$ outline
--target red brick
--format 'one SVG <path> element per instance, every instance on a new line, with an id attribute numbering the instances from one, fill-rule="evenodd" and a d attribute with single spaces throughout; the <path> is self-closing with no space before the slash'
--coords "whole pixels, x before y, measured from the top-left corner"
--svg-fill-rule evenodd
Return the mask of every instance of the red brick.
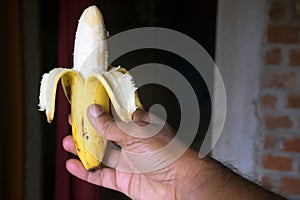
<path id="1" fill-rule="evenodd" d="M 267 135 L 265 136 L 264 149 L 270 149 L 274 147 L 276 143 L 276 137 L 272 135 Z"/>
<path id="2" fill-rule="evenodd" d="M 296 83 L 296 73 L 294 72 L 289 72 L 285 73 L 268 73 L 265 78 L 264 80 L 264 84 L 266 87 L 275 88 L 291 88 L 295 87 Z"/>
<path id="3" fill-rule="evenodd" d="M 291 94 L 288 96 L 287 103 L 286 107 L 288 108 L 292 108 L 292 109 L 296 108 L 300 108 L 300 94 Z"/>
<path id="4" fill-rule="evenodd" d="M 283 2 L 279 1 L 274 1 L 269 12 L 270 19 L 275 20 L 279 20 L 283 19 L 284 16 L 286 11 L 285 6 L 285 4 Z"/>
<path id="5" fill-rule="evenodd" d="M 266 64 L 277 65 L 279 65 L 281 61 L 281 49 L 277 48 L 273 49 L 271 49 L 266 52 L 266 56 L 265 58 Z"/>
<path id="6" fill-rule="evenodd" d="M 269 26 L 268 28 L 267 35 L 267 39 L 268 43 L 276 43 L 291 44 L 298 43 L 299 39 L 298 34 L 298 28 L 294 26 L 286 25 L 280 25 L 276 26 Z"/>
<path id="7" fill-rule="evenodd" d="M 294 50 L 296 49 L 292 50 L 291 50 L 289 54 L 289 66 L 300 66 L 300 50 Z"/>
<path id="8" fill-rule="evenodd" d="M 288 194 L 293 194 L 300 195 L 300 179 L 290 178 L 284 177 L 286 178 L 282 178 L 281 181 L 280 191 Z"/>
<path id="9" fill-rule="evenodd" d="M 292 137 L 294 138 L 285 139 L 283 142 L 283 149 L 284 151 L 295 152 L 300 152 L 300 137 Z"/>
<path id="10" fill-rule="evenodd" d="M 263 186 L 270 189 L 271 188 L 273 187 L 272 180 L 271 181 L 270 177 L 268 177 L 264 176 L 264 178 L 263 176 L 261 182 L 262 186 Z"/>
<path id="11" fill-rule="evenodd" d="M 262 96 L 261 96 L 260 100 L 260 104 L 262 108 L 268 108 L 275 109 L 276 105 L 277 98 L 276 97 L 272 95 L 267 94 Z"/>
<path id="12" fill-rule="evenodd" d="M 289 128 L 293 126 L 293 124 L 292 122 L 287 115 L 266 115 L 264 118 L 265 129 L 269 129 L 273 130 L 279 128 Z"/>
<path id="13" fill-rule="evenodd" d="M 263 167 L 266 169 L 282 171 L 290 171 L 292 168 L 292 160 L 289 158 L 281 156 L 279 156 L 267 155 L 263 157 Z"/>

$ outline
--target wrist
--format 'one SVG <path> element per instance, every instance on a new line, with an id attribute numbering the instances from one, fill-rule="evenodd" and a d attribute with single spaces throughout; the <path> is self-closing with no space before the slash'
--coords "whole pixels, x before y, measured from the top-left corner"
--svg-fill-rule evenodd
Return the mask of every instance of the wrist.
<path id="1" fill-rule="evenodd" d="M 176 173 L 177 173 L 176 196 L 177 199 L 198 199 L 206 195 L 204 193 L 207 189 L 208 183 L 212 176 L 213 159 L 206 157 L 200 159 L 197 152 L 191 149 L 189 149 L 179 160 L 177 167 Z M 181 169 L 187 169 L 184 171 Z"/>
<path id="2" fill-rule="evenodd" d="M 176 185 L 176 199 L 246 199 L 282 199 L 281 197 L 274 194 L 245 179 L 238 175 L 233 172 L 229 169 L 213 159 L 209 157 L 207 157 L 200 159 L 198 157 L 197 152 L 187 152 L 187 154 L 182 157 L 179 162 L 177 173 L 178 181 Z M 182 169 L 188 169 L 184 172 L 182 172 Z"/>

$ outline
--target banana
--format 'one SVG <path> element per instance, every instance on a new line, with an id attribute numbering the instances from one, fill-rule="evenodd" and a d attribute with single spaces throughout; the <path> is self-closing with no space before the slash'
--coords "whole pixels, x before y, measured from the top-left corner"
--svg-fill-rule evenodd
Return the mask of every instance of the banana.
<path id="1" fill-rule="evenodd" d="M 138 108 L 142 108 L 136 91 L 137 89 L 130 74 L 123 68 L 108 67 L 107 54 L 107 37 L 102 15 L 99 9 L 95 6 L 89 6 L 82 14 L 79 21 L 76 33 L 74 52 L 74 65 L 72 69 L 60 68 L 56 68 L 43 75 L 40 88 L 39 105 L 40 111 L 45 111 L 49 123 L 53 120 L 55 108 L 55 100 L 57 85 L 60 80 L 66 96 L 71 105 L 72 133 L 77 153 L 86 170 L 91 171 L 95 171 L 100 167 L 107 145 L 107 140 L 94 130 L 87 117 L 86 111 L 89 105 L 94 104 L 98 104 L 104 107 L 109 113 L 111 102 L 116 112 L 121 120 L 127 122 L 131 121 L 133 112 Z"/>

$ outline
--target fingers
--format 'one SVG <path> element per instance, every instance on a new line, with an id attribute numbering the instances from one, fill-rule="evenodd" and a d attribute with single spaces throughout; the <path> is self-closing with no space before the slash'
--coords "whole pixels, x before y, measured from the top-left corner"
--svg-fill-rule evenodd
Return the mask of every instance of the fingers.
<path id="1" fill-rule="evenodd" d="M 127 135 L 119 128 L 117 124 L 110 115 L 106 112 L 104 110 L 101 106 L 97 105 L 92 105 L 88 107 L 87 113 L 88 117 L 92 126 L 96 129 L 98 133 L 102 134 L 105 138 L 114 142 L 121 146 L 125 143 L 131 139 L 128 135 Z"/>
<path id="2" fill-rule="evenodd" d="M 135 167 L 131 160 L 128 157 L 126 152 L 125 151 L 121 151 L 117 148 L 114 147 L 110 145 L 108 145 L 102 164 L 104 164 L 104 166 L 112 168 L 118 171 L 119 172 L 124 172 L 131 173 L 135 171 L 136 171 Z"/>
<path id="3" fill-rule="evenodd" d="M 69 114 L 68 117 L 68 122 L 71 126 L 72 125 L 72 121 L 71 114 Z"/>
<path id="4" fill-rule="evenodd" d="M 133 115 L 133 123 L 126 123 L 114 120 L 101 106 L 97 105 L 92 105 L 87 109 L 87 114 L 91 124 L 95 129 L 107 139 L 116 143 L 122 147 L 126 144 L 131 143 L 135 139 L 143 139 L 151 137 L 160 132 L 164 126 L 165 122 L 158 117 L 153 114 L 145 112 L 142 110 L 137 110 Z"/>
<path id="5" fill-rule="evenodd" d="M 86 171 L 79 160 L 75 159 L 71 159 L 66 162 L 66 167 L 69 172 L 80 179 L 84 180 L 88 182 L 96 185 L 101 186 L 115 190 L 119 190 L 116 184 L 116 173 L 114 169 L 106 168 L 102 168 L 95 172 L 90 172 Z"/>
<path id="6" fill-rule="evenodd" d="M 150 123 L 151 121 L 150 116 L 149 118 L 149 113 L 146 112 L 140 109 L 137 109 L 133 114 L 133 121 L 142 121 Z"/>
<path id="7" fill-rule="evenodd" d="M 143 111 L 144 110 L 139 109 L 137 110 L 133 113 L 133 121 L 138 122 L 145 122 L 149 124 L 164 124 L 165 122 L 165 120 L 164 120 L 152 113 Z"/>
<path id="8" fill-rule="evenodd" d="M 76 155 L 77 155 L 76 149 L 71 135 L 66 136 L 63 140 L 63 144 L 62 142 L 63 145 L 63 148 L 67 151 Z"/>
<path id="9" fill-rule="evenodd" d="M 108 146 L 105 153 L 102 163 L 103 164 L 107 167 L 113 168 L 115 169 L 118 164 L 120 158 L 121 152 L 121 151 L 114 148 L 110 148 L 110 145 L 108 145 Z"/>

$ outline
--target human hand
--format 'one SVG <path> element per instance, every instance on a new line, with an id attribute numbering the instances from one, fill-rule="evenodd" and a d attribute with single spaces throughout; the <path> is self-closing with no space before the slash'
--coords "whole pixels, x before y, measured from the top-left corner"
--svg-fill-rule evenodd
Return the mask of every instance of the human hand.
<path id="1" fill-rule="evenodd" d="M 113 149 L 109 149 L 103 162 L 111 168 L 103 167 L 95 172 L 90 172 L 86 171 L 80 161 L 76 159 L 71 159 L 66 162 L 66 167 L 69 172 L 81 179 L 94 184 L 122 192 L 133 199 L 149 199 L 153 200 L 160 199 L 208 199 L 212 200 L 223 199 L 246 199 L 244 200 L 257 199 L 261 200 L 270 199 L 283 199 L 283 198 L 247 180 L 236 174 L 218 162 L 208 157 L 199 159 L 197 152 L 185 147 L 178 141 L 174 137 L 174 132 L 172 128 L 157 117 L 153 115 L 140 110 L 136 111 L 133 115 L 133 123 L 125 123 L 114 121 L 110 115 L 104 111 L 102 107 L 94 105 L 89 107 L 88 112 L 89 119 L 94 128 L 106 138 L 122 148 L 120 152 Z M 75 147 L 71 136 L 67 136 L 63 141 L 64 149 L 76 155 Z M 174 148 L 161 148 L 167 146 L 172 143 Z M 178 155 L 172 151 L 184 153 Z"/>
<path id="2" fill-rule="evenodd" d="M 197 153 L 189 149 L 182 156 L 174 158 L 172 152 L 164 152 L 153 155 L 152 153 L 157 151 L 168 144 L 174 139 L 174 130 L 167 124 L 154 115 L 138 109 L 133 115 L 133 123 L 123 123 L 114 121 L 112 117 L 99 106 L 94 105 L 89 107 L 87 113 L 90 121 L 94 128 L 104 137 L 110 141 L 121 147 L 121 151 L 116 151 L 115 149 L 111 149 L 106 152 L 106 156 L 104 162 L 112 168 L 103 167 L 95 172 L 90 172 L 86 171 L 79 160 L 75 159 L 71 159 L 66 162 L 66 167 L 68 171 L 77 177 L 90 183 L 119 191 L 134 199 L 179 199 L 180 196 L 186 194 L 193 188 L 192 184 L 194 180 L 200 172 L 201 168 L 198 163 L 201 159 L 198 159 Z M 71 136 L 67 136 L 63 141 L 64 149 L 76 155 L 75 147 Z M 179 142 L 176 144 L 178 148 L 183 148 Z M 185 184 L 187 179 L 190 184 Z M 197 179 L 197 185 L 200 185 Z M 138 156 L 141 153 L 142 157 Z"/>

